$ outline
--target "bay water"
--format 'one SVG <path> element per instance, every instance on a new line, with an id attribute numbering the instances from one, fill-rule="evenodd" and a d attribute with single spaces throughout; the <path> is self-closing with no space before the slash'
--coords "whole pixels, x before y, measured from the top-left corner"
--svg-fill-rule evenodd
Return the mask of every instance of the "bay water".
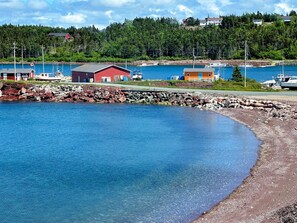
<path id="1" fill-rule="evenodd" d="M 118 104 L 114 105 L 51 103 L 0 103 L 0 218 L 2 223 L 19 222 L 58 222 L 62 223 L 71 222 L 189 222 L 230 194 L 248 175 L 257 158 L 259 142 L 250 129 L 224 116 L 212 112 L 202 111 L 192 108 Z"/>

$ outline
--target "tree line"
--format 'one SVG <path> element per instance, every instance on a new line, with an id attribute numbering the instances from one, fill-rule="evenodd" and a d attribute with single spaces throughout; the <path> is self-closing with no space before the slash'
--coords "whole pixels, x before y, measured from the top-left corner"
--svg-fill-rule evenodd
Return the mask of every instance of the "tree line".
<path id="1" fill-rule="evenodd" d="M 94 26 L 78 28 L 73 27 L 65 28 L 28 25 L 24 26 L 7 24 L 0 26 L 0 61 L 13 61 L 13 42 L 17 43 L 16 55 L 19 61 L 22 56 L 27 61 L 34 61 L 41 60 L 41 47 L 45 47 L 45 57 L 47 61 L 74 61 L 78 62 L 99 61 L 119 61 L 143 59 L 189 59 L 193 57 L 204 59 L 244 59 L 244 42 L 247 41 L 249 50 L 248 55 L 249 59 L 297 59 L 297 13 L 291 12 L 291 22 L 284 22 L 278 14 L 262 14 L 258 12 L 238 16 L 232 15 L 223 17 L 221 26 L 208 26 L 203 28 L 198 25 L 191 27 L 181 25 L 175 18 L 136 18 L 132 20 L 126 20 L 122 23 L 113 23 L 101 31 Z M 73 38 L 66 40 L 62 37 L 49 36 L 48 33 L 69 33 Z M 263 19 L 263 24 L 258 26 L 253 23 L 253 19 Z M 197 20 L 188 19 L 194 25 Z"/>

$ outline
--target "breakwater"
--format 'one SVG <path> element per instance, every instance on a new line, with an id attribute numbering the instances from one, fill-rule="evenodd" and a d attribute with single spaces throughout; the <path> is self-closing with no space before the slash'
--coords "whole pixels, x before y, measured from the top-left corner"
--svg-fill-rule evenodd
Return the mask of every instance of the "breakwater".
<path id="1" fill-rule="evenodd" d="M 204 110 L 217 110 L 225 108 L 252 109 L 262 110 L 267 113 L 267 118 L 274 118 L 287 119 L 292 118 L 297 119 L 297 111 L 294 107 L 287 104 L 275 101 L 263 100 L 257 100 L 241 97 L 211 95 L 213 94 L 171 92 L 161 91 L 137 91 L 123 90 L 119 88 L 109 87 L 104 87 L 92 85 L 66 85 L 44 84 L 38 84 L 34 85 L 30 84 L 10 83 L 6 83 L 0 82 L 0 101 L 26 101 L 49 102 L 77 102 L 100 103 L 129 103 L 146 104 L 165 105 L 186 106 L 193 107 Z"/>

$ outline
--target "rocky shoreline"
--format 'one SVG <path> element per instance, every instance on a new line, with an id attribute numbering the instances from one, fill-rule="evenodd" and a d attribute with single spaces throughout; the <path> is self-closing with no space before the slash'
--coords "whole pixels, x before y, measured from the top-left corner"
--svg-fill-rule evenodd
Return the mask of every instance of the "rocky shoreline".
<path id="1" fill-rule="evenodd" d="M 297 166 L 296 158 L 297 150 L 296 144 L 297 130 L 297 110 L 296 105 L 270 100 L 244 98 L 246 97 L 223 96 L 211 94 L 170 92 L 160 91 L 147 91 L 123 90 L 119 88 L 95 86 L 96 85 L 62 85 L 48 84 L 38 85 L 0 82 L 0 101 L 25 101 L 48 102 L 93 103 L 127 103 L 144 104 L 188 106 L 203 110 L 208 110 L 215 111 L 228 116 L 246 125 L 252 129 L 263 143 L 260 149 L 258 160 L 250 175 L 240 187 L 225 200 L 221 202 L 209 212 L 199 218 L 196 222 L 297 222 L 296 208 L 297 180 L 297 176 L 296 172 Z"/>
<path id="2" fill-rule="evenodd" d="M 218 110 L 224 108 L 236 108 L 248 110 L 252 110 L 255 109 L 263 111 L 267 114 L 267 119 L 272 118 L 288 119 L 289 118 L 297 119 L 297 110 L 289 105 L 280 102 L 268 100 L 258 100 L 241 97 L 217 96 L 209 94 L 203 94 L 183 93 L 159 91 L 147 91 L 123 90 L 119 88 L 94 86 L 90 85 L 58 85 L 50 84 L 36 85 L 13 83 L 0 83 L 0 101 L 26 101 L 49 102 L 70 102 L 107 103 L 124 103 L 147 104 L 164 105 L 187 106 L 205 110 Z"/>

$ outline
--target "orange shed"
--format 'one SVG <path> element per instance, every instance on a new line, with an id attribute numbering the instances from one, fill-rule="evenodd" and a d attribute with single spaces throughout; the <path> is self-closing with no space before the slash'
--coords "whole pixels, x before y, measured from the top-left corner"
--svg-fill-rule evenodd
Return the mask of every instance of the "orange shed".
<path id="1" fill-rule="evenodd" d="M 184 71 L 184 80 L 191 81 L 214 81 L 214 69 L 212 68 L 185 68 Z"/>

